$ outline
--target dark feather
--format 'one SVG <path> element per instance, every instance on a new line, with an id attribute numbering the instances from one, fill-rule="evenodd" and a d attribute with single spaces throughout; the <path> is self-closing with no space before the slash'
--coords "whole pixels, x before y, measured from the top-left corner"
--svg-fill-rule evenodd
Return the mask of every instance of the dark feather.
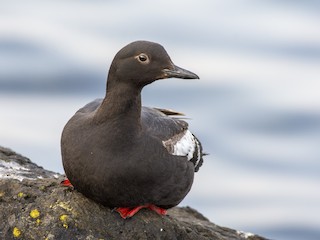
<path id="1" fill-rule="evenodd" d="M 182 133 L 188 130 L 188 123 L 179 118 L 173 117 L 174 116 L 182 116 L 185 114 L 167 109 L 146 107 L 142 106 L 141 111 L 141 120 L 143 129 L 149 134 L 158 138 L 162 141 L 166 141 L 173 138 L 173 139 L 177 137 L 181 138 L 183 135 Z M 196 144 L 194 153 L 193 157 L 190 161 L 195 165 L 195 171 L 197 172 L 201 166 L 203 162 L 203 156 L 207 154 L 202 153 L 202 146 L 199 140 L 193 135 L 197 144 Z M 87 113 L 95 111 L 102 103 L 103 99 L 96 99 L 86 105 L 77 112 L 80 113 Z M 169 147 L 167 147 L 168 151 L 171 152 Z M 176 138 L 175 142 L 179 141 Z"/>

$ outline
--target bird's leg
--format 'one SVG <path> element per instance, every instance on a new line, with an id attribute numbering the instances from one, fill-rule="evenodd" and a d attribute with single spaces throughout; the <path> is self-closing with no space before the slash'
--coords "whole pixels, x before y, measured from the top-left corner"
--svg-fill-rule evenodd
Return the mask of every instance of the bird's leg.
<path id="1" fill-rule="evenodd" d="M 129 218 L 134 216 L 138 211 L 144 208 L 147 208 L 153 211 L 154 211 L 160 215 L 166 215 L 167 212 L 166 209 L 161 208 L 156 206 L 152 204 L 147 204 L 149 205 L 145 205 L 134 207 L 119 207 L 114 210 L 117 211 L 123 219 Z"/>
<path id="2" fill-rule="evenodd" d="M 65 180 L 61 181 L 61 183 L 60 184 L 65 187 L 73 187 L 73 186 L 67 177 Z"/>

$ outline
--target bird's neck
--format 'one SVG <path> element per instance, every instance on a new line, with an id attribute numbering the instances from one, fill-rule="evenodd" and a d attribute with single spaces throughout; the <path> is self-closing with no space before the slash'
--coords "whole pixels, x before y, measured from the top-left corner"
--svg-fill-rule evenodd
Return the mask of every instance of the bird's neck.
<path id="1" fill-rule="evenodd" d="M 108 85 L 107 90 L 106 96 L 104 99 L 95 116 L 96 122 L 104 122 L 108 121 L 113 122 L 117 122 L 123 125 L 123 124 L 128 125 L 128 128 L 141 129 L 141 89 L 125 84 L 118 83 L 114 85 Z"/>

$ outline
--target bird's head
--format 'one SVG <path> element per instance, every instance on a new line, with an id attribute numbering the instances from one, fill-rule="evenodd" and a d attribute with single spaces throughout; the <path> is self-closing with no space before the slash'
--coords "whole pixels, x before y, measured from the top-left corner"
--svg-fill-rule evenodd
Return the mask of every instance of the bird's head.
<path id="1" fill-rule="evenodd" d="M 129 44 L 121 49 L 114 58 L 110 68 L 108 80 L 113 83 L 108 83 L 108 85 L 120 83 L 131 84 L 140 88 L 157 80 L 162 79 L 171 78 L 194 79 L 200 78 L 195 74 L 189 71 L 174 65 L 166 51 L 160 44 L 146 41 L 137 41 Z"/>

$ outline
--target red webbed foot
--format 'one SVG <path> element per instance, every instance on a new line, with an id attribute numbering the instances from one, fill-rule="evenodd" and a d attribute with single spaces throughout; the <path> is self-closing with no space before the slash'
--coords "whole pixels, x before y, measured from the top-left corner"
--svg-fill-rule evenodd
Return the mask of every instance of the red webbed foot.
<path id="1" fill-rule="evenodd" d="M 134 216 L 138 211 L 144 208 L 147 208 L 153 211 L 154 211 L 160 215 L 166 215 L 167 211 L 167 210 L 156 206 L 151 204 L 147 204 L 149 205 L 145 205 L 134 207 L 120 207 L 115 209 L 115 211 L 117 211 L 123 219 L 129 218 Z"/>
<path id="2" fill-rule="evenodd" d="M 120 215 L 123 219 L 129 218 L 135 215 L 140 209 L 145 208 L 145 206 L 139 206 L 137 207 L 132 207 L 134 208 L 126 207 L 120 207 L 115 209 Z"/>
<path id="3" fill-rule="evenodd" d="M 165 215 L 167 214 L 167 210 L 163 208 L 158 207 L 155 205 L 150 204 L 148 207 L 150 210 L 154 211 L 160 215 Z"/>
<path id="4" fill-rule="evenodd" d="M 60 184 L 65 187 L 73 187 L 73 186 L 69 180 L 68 178 L 62 181 L 61 182 Z"/>

